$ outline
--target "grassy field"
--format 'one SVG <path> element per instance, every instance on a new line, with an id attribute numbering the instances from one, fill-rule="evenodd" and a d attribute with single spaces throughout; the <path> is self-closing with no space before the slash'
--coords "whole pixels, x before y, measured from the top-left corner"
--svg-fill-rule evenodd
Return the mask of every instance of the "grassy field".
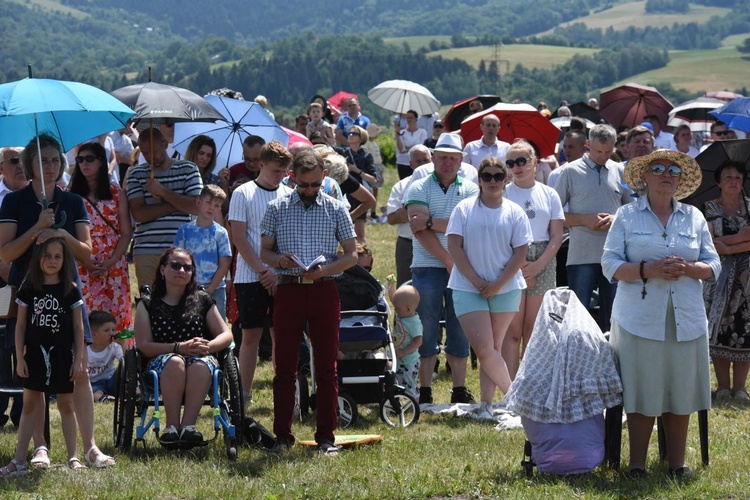
<path id="1" fill-rule="evenodd" d="M 500 62 L 500 69 L 503 74 L 513 68 L 519 63 L 528 68 L 538 68 L 547 69 L 557 65 L 561 65 L 576 54 L 589 55 L 596 53 L 600 50 L 596 49 L 523 44 L 499 45 L 497 59 L 504 62 Z M 482 46 L 457 48 L 429 52 L 428 56 L 441 56 L 448 59 L 457 58 L 465 61 L 477 69 L 482 59 L 487 64 L 496 58 L 495 45 Z"/>
<path id="2" fill-rule="evenodd" d="M 746 465 L 750 450 L 748 419 L 749 405 L 730 402 L 717 406 L 709 415 L 711 467 L 701 468 L 696 418 L 691 419 L 687 463 L 699 473 L 691 482 L 676 483 L 666 477 L 664 465 L 658 463 L 655 436 L 650 450 L 649 479 L 633 481 L 620 472 L 602 468 L 587 476 L 565 479 L 536 476 L 528 481 L 519 464 L 523 454 L 524 433 L 520 430 L 498 431 L 492 425 L 459 418 L 423 415 L 417 425 L 404 429 L 389 429 L 379 419 L 375 407 L 360 407 L 360 422 L 352 429 L 338 433 L 382 434 L 382 444 L 342 452 L 338 457 L 319 456 L 298 446 L 288 454 L 276 456 L 255 448 L 241 448 L 238 462 L 228 462 L 221 439 L 199 452 L 165 452 L 149 433 L 145 451 L 122 454 L 111 448 L 112 404 L 96 404 L 96 432 L 102 449 L 117 456 L 118 466 L 108 470 L 89 470 L 76 475 L 63 466 L 66 457 L 57 412 L 52 409 L 52 458 L 54 466 L 46 472 L 36 471 L 24 478 L 0 480 L 0 498 L 163 498 L 230 499 L 341 498 L 362 499 L 383 498 L 502 498 L 525 499 L 550 498 L 746 498 L 750 475 Z M 394 270 L 393 252 L 394 230 L 387 225 L 372 225 L 367 227 L 368 241 L 376 257 L 374 273 L 381 279 Z M 270 429 L 272 422 L 271 363 L 259 365 L 250 414 Z M 10 425 L 0 431 L 0 461 L 5 465 L 13 455 L 17 436 Z M 435 400 L 440 402 L 449 400 L 450 378 L 442 369 L 435 383 Z M 294 431 L 299 439 L 312 439 L 315 424 L 309 420 L 295 425 Z M 396 175 L 394 169 L 387 170 L 388 185 L 379 192 L 380 205 L 384 204 Z M 478 395 L 478 371 L 469 369 L 468 387 Z M 205 434 L 209 433 L 209 413 L 206 409 L 198 425 Z M 627 440 L 623 431 L 623 466 L 627 465 Z"/>
<path id="3" fill-rule="evenodd" d="M 8 0 L 11 2 L 23 5 L 28 8 L 37 8 L 47 12 L 57 12 L 66 15 L 70 15 L 78 19 L 88 18 L 89 14 L 83 11 L 63 4 L 58 0 Z"/>
<path id="4" fill-rule="evenodd" d="M 750 81 L 750 63 L 745 56 L 737 51 L 734 44 L 713 50 L 689 51 L 670 51 L 670 62 L 663 68 L 634 75 L 614 84 L 613 87 L 628 82 L 632 82 L 650 85 L 669 82 L 676 88 L 684 88 L 692 92 L 722 90 L 734 90 L 747 86 Z"/>
<path id="5" fill-rule="evenodd" d="M 646 14 L 645 9 L 646 1 L 642 1 L 621 3 L 609 9 L 578 18 L 559 25 L 563 27 L 577 23 L 584 23 L 590 28 L 608 29 L 611 25 L 615 30 L 623 30 L 631 26 L 639 28 L 651 27 L 670 26 L 675 23 L 685 24 L 693 22 L 700 23 L 708 21 L 713 16 L 723 16 L 729 13 L 731 9 L 716 7 L 710 7 L 691 3 L 689 12 L 685 14 Z M 541 34 L 550 34 L 554 30 L 549 30 Z"/>

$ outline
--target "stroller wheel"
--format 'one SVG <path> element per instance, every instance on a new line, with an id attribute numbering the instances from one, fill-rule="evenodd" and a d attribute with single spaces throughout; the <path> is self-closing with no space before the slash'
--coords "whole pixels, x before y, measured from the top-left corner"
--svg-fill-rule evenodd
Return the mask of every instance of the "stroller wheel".
<path id="1" fill-rule="evenodd" d="M 380 418 L 387 424 L 392 427 L 406 427 L 418 421 L 420 413 L 420 409 L 417 400 L 412 396 L 408 394 L 395 394 L 381 401 L 380 408 Z"/>
<path id="2" fill-rule="evenodd" d="M 340 392 L 338 396 L 338 425 L 342 428 L 347 428 L 354 425 L 358 418 L 358 411 L 357 404 L 353 397 L 346 393 Z"/>

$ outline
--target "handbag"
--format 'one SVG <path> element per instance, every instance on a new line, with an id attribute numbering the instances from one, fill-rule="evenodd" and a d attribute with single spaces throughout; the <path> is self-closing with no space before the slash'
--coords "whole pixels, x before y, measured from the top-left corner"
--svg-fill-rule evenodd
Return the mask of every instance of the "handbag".
<path id="1" fill-rule="evenodd" d="M 16 297 L 16 287 L 6 284 L 6 286 L 0 288 L 0 318 L 5 319 L 15 318 L 17 314 L 17 305 L 15 301 Z"/>

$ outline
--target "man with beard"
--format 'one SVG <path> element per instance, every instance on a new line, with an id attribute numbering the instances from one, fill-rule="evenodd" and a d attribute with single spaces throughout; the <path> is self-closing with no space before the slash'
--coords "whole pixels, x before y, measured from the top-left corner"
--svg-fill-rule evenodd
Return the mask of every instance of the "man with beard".
<path id="1" fill-rule="evenodd" d="M 274 302 L 274 345 L 275 375 L 273 382 L 274 408 L 274 431 L 279 452 L 293 446 L 295 438 L 291 431 L 294 418 L 295 386 L 299 353 L 298 349 L 306 324 L 314 353 L 314 367 L 317 385 L 316 406 L 317 425 L 315 439 L 319 450 L 326 454 L 337 454 L 334 433 L 337 423 L 338 394 L 337 361 L 339 338 L 340 299 L 334 278 L 357 263 L 356 241 L 353 223 L 344 204 L 320 192 L 325 174 L 323 158 L 311 148 L 296 154 L 292 161 L 293 170 L 291 175 L 297 185 L 293 192 L 270 202 L 261 224 L 261 260 L 270 267 L 277 269 L 278 278 Z M 323 262 L 314 266 L 309 265 L 321 258 Z M 344 252 L 336 255 L 339 244 Z M 309 268 L 300 267 L 300 262 Z"/>

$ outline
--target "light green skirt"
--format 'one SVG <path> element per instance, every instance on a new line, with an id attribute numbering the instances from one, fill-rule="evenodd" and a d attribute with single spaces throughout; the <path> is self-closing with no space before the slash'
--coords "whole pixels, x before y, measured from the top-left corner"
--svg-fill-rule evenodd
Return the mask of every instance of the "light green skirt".
<path id="1" fill-rule="evenodd" d="M 666 335 L 664 341 L 651 340 L 636 336 L 621 327 L 613 319 L 610 334 L 610 342 L 618 360 L 623 389 L 624 410 L 629 413 L 637 413 L 649 416 L 658 416 L 667 412 L 679 415 L 687 415 L 711 407 L 709 354 L 707 336 L 702 336 L 692 341 L 677 342 L 673 308 L 670 300 L 667 307 Z"/>

